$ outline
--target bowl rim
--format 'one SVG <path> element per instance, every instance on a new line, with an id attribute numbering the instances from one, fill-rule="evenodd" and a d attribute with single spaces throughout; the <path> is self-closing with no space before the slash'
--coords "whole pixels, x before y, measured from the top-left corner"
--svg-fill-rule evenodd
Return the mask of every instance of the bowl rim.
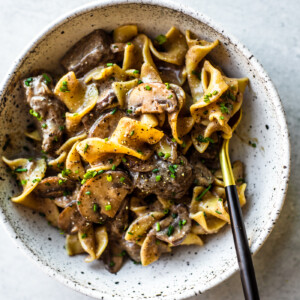
<path id="1" fill-rule="evenodd" d="M 274 210 L 281 212 L 286 197 L 290 173 L 291 155 L 291 151 L 288 128 L 284 109 L 275 86 L 261 64 L 254 56 L 236 37 L 231 34 L 226 32 L 219 24 L 201 12 L 190 7 L 176 2 L 172 0 L 102 0 L 101 2 L 95 1 L 79 6 L 63 14 L 43 28 L 23 49 L 19 55 L 13 62 L 9 70 L 4 77 L 0 85 L 0 102 L 4 100 L 2 98 L 4 93 L 10 85 L 13 76 L 22 65 L 28 53 L 33 49 L 51 33 L 66 22 L 72 20 L 78 16 L 95 10 L 113 6 L 131 4 L 150 5 L 173 10 L 191 17 L 201 22 L 210 27 L 220 34 L 232 44 L 247 58 L 255 70 L 259 72 L 261 78 L 265 79 L 264 84 L 268 89 L 272 97 L 272 101 L 275 107 L 278 119 L 276 120 L 280 125 L 287 151 L 282 159 L 286 168 L 283 172 L 282 176 L 283 180 L 280 188 L 278 198 L 282 201 L 277 201 Z M 43 263 L 36 254 L 33 253 L 21 239 L 14 238 L 15 232 L 0 205 L 0 222 L 19 249 L 47 274 L 67 286 L 88 296 L 98 298 L 102 296 L 106 299 L 113 299 L 112 295 L 107 294 L 99 291 L 95 291 L 77 282 L 73 282 L 50 266 Z M 186 289 L 180 294 L 167 296 L 165 299 L 184 299 L 206 291 L 216 286 L 224 281 L 234 274 L 239 269 L 236 263 L 215 279 L 210 281 L 201 291 L 196 289 L 192 290 Z M 281 213 L 277 213 L 271 226 L 266 228 L 258 238 L 256 244 L 256 248 L 251 249 L 253 256 L 258 252 L 271 233 Z"/>

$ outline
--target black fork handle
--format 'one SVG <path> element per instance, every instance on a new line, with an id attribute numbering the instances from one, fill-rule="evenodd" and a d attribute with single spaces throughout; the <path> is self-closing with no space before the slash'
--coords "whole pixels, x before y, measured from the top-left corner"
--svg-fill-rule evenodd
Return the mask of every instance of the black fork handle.
<path id="1" fill-rule="evenodd" d="M 247 237 L 238 196 L 236 186 L 234 185 L 230 185 L 225 188 L 228 204 L 229 211 L 231 222 L 231 226 L 236 250 L 238 262 L 240 270 L 240 275 L 243 288 L 244 296 L 246 300 L 260 300 L 254 269 L 251 255 Z"/>

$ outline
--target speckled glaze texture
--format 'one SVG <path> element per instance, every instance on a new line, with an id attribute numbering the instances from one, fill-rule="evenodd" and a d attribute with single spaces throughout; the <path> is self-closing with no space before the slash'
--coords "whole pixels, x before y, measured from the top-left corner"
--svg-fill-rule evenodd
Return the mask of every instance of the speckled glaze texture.
<path id="1" fill-rule="evenodd" d="M 19 84 L 19 79 L 30 74 L 35 69 L 43 69 L 56 73 L 60 71 L 59 60 L 69 47 L 81 38 L 96 28 L 102 28 L 109 31 L 122 24 L 135 23 L 141 30 L 151 36 L 166 32 L 172 24 L 185 32 L 187 28 L 206 40 L 220 39 L 221 44 L 209 57 L 220 66 L 226 74 L 233 77 L 249 77 L 250 85 L 246 92 L 243 107 L 243 119 L 231 142 L 231 151 L 232 159 L 241 159 L 246 165 L 247 198 L 248 202 L 244 210 L 245 222 L 252 253 L 257 252 L 270 233 L 278 217 L 283 204 L 287 188 L 290 164 L 290 150 L 287 127 L 282 106 L 276 90 L 260 64 L 246 48 L 222 30 L 222 28 L 201 14 L 173 2 L 165 1 L 145 1 L 137 3 L 124 1 L 112 4 L 106 1 L 97 4 L 92 3 L 71 13 L 48 27 L 24 52 L 16 62 L 3 83 L 1 90 L 0 115 L 0 153 L 8 157 L 30 156 L 26 149 L 31 145 L 24 137 L 24 128 L 31 122 Z M 6 228 L 22 249 L 50 275 L 72 288 L 85 294 L 101 299 L 181 299 L 201 293 L 223 281 L 238 269 L 230 228 L 226 227 L 219 234 L 205 238 L 205 245 L 201 247 L 179 247 L 170 255 L 163 256 L 159 261 L 145 268 L 128 261 L 116 276 L 104 270 L 102 262 L 84 264 L 82 256 L 68 257 L 64 249 L 64 238 L 40 216 L 28 209 L 12 204 L 9 198 L 20 190 L 1 161 L 0 170 L 0 216 Z M 249 141 L 257 143 L 257 148 L 249 147 Z M 9 138 L 9 146 L 4 148 Z"/>

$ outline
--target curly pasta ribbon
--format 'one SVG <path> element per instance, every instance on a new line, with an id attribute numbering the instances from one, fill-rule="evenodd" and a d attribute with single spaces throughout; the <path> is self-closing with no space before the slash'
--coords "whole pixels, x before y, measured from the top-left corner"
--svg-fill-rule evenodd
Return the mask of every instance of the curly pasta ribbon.
<path id="1" fill-rule="evenodd" d="M 148 159 L 152 155 L 152 150 L 148 149 L 145 144 L 155 144 L 160 141 L 164 134 L 163 132 L 145 125 L 138 121 L 125 117 L 120 119 L 118 125 L 110 139 L 89 138 L 81 142 L 77 145 L 77 150 L 83 158 L 86 161 L 93 165 L 104 155 L 102 154 L 113 153 L 128 154 L 144 160 Z"/>
<path id="2" fill-rule="evenodd" d="M 102 254 L 107 246 L 108 242 L 108 237 L 107 233 L 106 228 L 105 226 L 98 227 L 94 229 L 91 225 L 86 230 L 82 230 L 78 232 L 78 238 L 81 245 L 85 252 L 86 252 L 90 255 L 89 256 L 85 258 L 85 262 L 91 262 L 97 259 L 99 259 Z"/>
<path id="3" fill-rule="evenodd" d="M 166 42 L 162 44 L 165 50 L 166 51 L 162 52 L 157 51 L 152 42 L 150 40 L 150 47 L 151 51 L 153 54 L 155 56 L 159 59 L 166 62 L 171 63 L 178 65 L 182 65 L 184 63 L 184 59 L 187 52 L 188 48 L 185 37 L 178 29 L 173 26 L 170 29 L 166 34 L 165 36 L 166 38 Z"/>
<path id="4" fill-rule="evenodd" d="M 113 33 L 113 37 L 114 43 L 125 43 L 129 41 L 136 36 L 137 36 L 138 32 L 138 29 L 136 25 L 124 25 L 115 29 Z"/>

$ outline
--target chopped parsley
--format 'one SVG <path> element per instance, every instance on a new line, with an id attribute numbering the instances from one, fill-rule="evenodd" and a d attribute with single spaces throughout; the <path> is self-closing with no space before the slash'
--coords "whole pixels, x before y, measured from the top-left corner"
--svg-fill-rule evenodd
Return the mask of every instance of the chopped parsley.
<path id="1" fill-rule="evenodd" d="M 116 113 L 117 109 L 118 108 L 114 108 L 111 112 L 112 116 L 113 115 Z"/>
<path id="2" fill-rule="evenodd" d="M 31 77 L 27 78 L 24 82 L 26 86 L 30 86 L 30 82 L 34 81 L 33 80 L 33 79 L 34 78 Z"/>
<path id="3" fill-rule="evenodd" d="M 167 234 L 169 238 L 173 233 L 174 231 L 174 226 L 170 225 L 168 228 Z"/>
<path id="4" fill-rule="evenodd" d="M 27 172 L 27 168 L 18 168 L 13 171 L 16 173 L 18 173 Z"/>
<path id="5" fill-rule="evenodd" d="M 166 153 L 164 156 L 165 159 L 167 159 L 172 155 L 170 153 Z"/>
<path id="6" fill-rule="evenodd" d="M 86 143 L 84 150 L 84 153 L 86 153 L 88 149 L 89 145 Z"/>
<path id="7" fill-rule="evenodd" d="M 107 63 L 106 65 L 108 66 L 106 67 L 110 67 L 114 65 L 113 63 Z"/>
<path id="8" fill-rule="evenodd" d="M 96 204 L 93 204 L 93 211 L 96 212 L 97 212 L 98 208 L 98 204 L 94 203 Z"/>
<path id="9" fill-rule="evenodd" d="M 30 109 L 29 113 L 33 116 L 37 118 L 37 120 L 41 121 L 42 119 L 42 118 L 39 113 L 31 109 Z"/>
<path id="10" fill-rule="evenodd" d="M 107 205 L 105 205 L 105 209 L 106 211 L 110 211 L 112 208 L 113 207 L 109 204 Z"/>
<path id="11" fill-rule="evenodd" d="M 68 90 L 68 85 L 67 81 L 63 81 L 61 86 L 60 89 L 61 92 L 70 92 L 69 88 Z"/>
<path id="12" fill-rule="evenodd" d="M 152 86 L 151 88 L 148 84 L 147 86 L 146 84 L 145 89 L 149 91 L 152 90 Z"/>
<path id="13" fill-rule="evenodd" d="M 162 181 L 161 180 L 161 175 L 157 175 L 155 178 L 156 182 Z"/>
<path id="14" fill-rule="evenodd" d="M 204 191 L 203 190 L 201 194 L 197 196 L 195 200 L 198 201 L 200 201 L 207 192 L 211 189 L 212 185 L 210 184 Z"/>
<path id="15" fill-rule="evenodd" d="M 157 222 L 156 225 L 156 230 L 157 232 L 161 230 L 161 227 L 159 222 Z"/>
<path id="16" fill-rule="evenodd" d="M 209 137 L 204 138 L 202 135 L 200 135 L 195 139 L 200 142 L 207 143 L 209 142 L 214 143 L 214 140 Z"/>
<path id="17" fill-rule="evenodd" d="M 135 70 L 134 69 L 133 74 L 139 74 L 140 73 L 139 70 Z"/>
<path id="18" fill-rule="evenodd" d="M 167 40 L 166 36 L 162 34 L 160 35 L 158 35 L 155 39 L 156 42 L 160 45 L 164 44 Z"/>
<path id="19" fill-rule="evenodd" d="M 112 180 L 112 174 L 111 176 L 110 174 L 106 176 L 107 180 L 107 181 L 111 182 Z"/>
<path id="20" fill-rule="evenodd" d="M 45 73 L 43 73 L 42 76 L 44 77 L 46 85 L 50 84 L 51 82 L 51 80 L 49 76 Z"/>

